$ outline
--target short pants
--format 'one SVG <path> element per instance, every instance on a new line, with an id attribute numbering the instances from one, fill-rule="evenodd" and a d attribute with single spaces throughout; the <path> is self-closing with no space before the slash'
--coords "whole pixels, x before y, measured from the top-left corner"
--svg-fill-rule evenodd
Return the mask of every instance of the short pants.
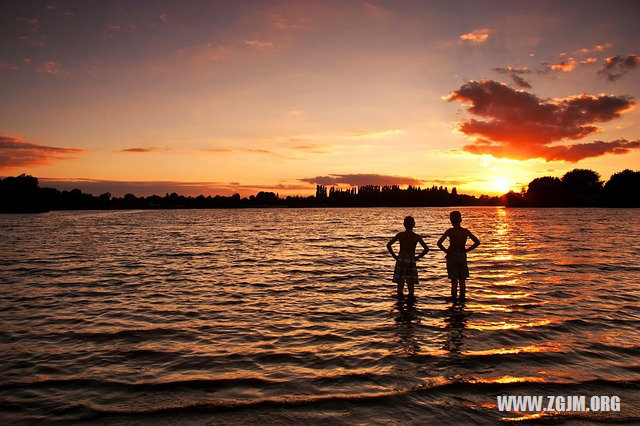
<path id="1" fill-rule="evenodd" d="M 396 261 L 393 278 L 393 282 L 400 284 L 404 282 L 416 284 L 418 283 L 418 275 L 415 257 L 411 255 L 405 254 L 400 254 Z"/>
<path id="2" fill-rule="evenodd" d="M 469 277 L 469 271 L 467 263 L 467 257 L 465 252 L 453 252 L 446 255 L 446 264 L 447 268 L 448 278 L 454 280 L 465 279 Z"/>

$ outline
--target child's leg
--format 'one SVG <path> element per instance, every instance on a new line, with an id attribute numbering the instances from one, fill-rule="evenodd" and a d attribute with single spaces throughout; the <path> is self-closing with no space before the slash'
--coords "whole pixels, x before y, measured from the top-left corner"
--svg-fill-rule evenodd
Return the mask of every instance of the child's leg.
<path id="1" fill-rule="evenodd" d="M 403 279 L 402 281 L 397 283 L 397 294 L 398 298 L 402 298 L 403 297 L 404 281 Z"/>
<path id="2" fill-rule="evenodd" d="M 408 295 L 409 297 L 413 297 L 414 293 L 414 284 L 412 280 L 411 282 L 407 282 L 408 291 Z"/>
<path id="3" fill-rule="evenodd" d="M 451 282 L 451 296 L 454 300 L 457 296 L 457 293 L 458 279 L 453 279 L 452 277 Z"/>
<path id="4" fill-rule="evenodd" d="M 465 280 L 466 279 L 462 278 L 458 281 L 460 281 L 460 297 L 461 299 L 465 299 L 466 295 L 466 287 Z"/>

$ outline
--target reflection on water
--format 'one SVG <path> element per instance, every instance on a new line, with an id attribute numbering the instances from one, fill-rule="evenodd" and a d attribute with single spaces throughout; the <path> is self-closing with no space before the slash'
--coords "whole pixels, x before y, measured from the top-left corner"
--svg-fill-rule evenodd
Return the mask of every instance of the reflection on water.
<path id="1" fill-rule="evenodd" d="M 447 332 L 447 338 L 444 345 L 444 349 L 448 351 L 452 354 L 458 354 L 462 349 L 468 313 L 465 310 L 465 306 L 464 302 L 452 304 L 452 305 L 445 309 L 445 329 Z"/>
<path id="2" fill-rule="evenodd" d="M 623 412 L 545 415 L 552 421 L 576 420 L 639 421 L 640 393 L 640 265 L 640 214 L 637 210 L 461 208 L 464 222 L 484 243 L 468 256 L 471 272 L 465 305 L 451 303 L 443 255 L 434 250 L 418 263 L 420 279 L 414 300 L 396 301 L 392 261 L 384 245 L 401 228 L 404 215 L 416 217 L 417 229 L 431 247 L 448 225 L 448 209 L 380 209 L 284 209 L 252 210 L 55 212 L 43 215 L 0 215 L 0 354 L 0 419 L 14 421 L 67 421 L 237 423 L 253 422 L 361 422 L 460 423 L 537 418 L 525 413 L 497 413 L 496 394 L 620 395 Z"/>
<path id="3" fill-rule="evenodd" d="M 410 297 L 399 300 L 394 304 L 398 314 L 395 319 L 398 326 L 397 329 L 397 333 L 403 349 L 406 354 L 414 355 L 420 353 L 420 347 L 414 336 L 414 328 L 419 327 L 420 324 L 419 313 L 416 307 L 416 301 L 415 297 Z"/>

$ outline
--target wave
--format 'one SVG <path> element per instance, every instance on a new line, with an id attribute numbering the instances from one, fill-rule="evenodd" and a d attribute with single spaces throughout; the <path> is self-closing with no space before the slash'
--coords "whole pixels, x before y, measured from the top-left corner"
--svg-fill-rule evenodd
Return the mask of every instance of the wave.
<path id="1" fill-rule="evenodd" d="M 601 379 L 574 383 L 558 382 L 519 381 L 510 383 L 468 380 L 422 384 L 403 389 L 364 393 L 335 393 L 323 395 L 289 395 L 276 397 L 258 398 L 250 400 L 234 398 L 171 404 L 161 406 L 147 407 L 139 405 L 135 408 L 84 403 L 74 404 L 76 408 L 81 407 L 83 412 L 81 420 L 112 415 L 125 416 L 175 415 L 194 413 L 213 413 L 265 409 L 284 409 L 312 407 L 316 410 L 321 410 L 325 407 L 347 406 L 394 406 L 401 405 L 404 398 L 411 395 L 432 398 L 440 398 L 446 395 L 488 395 L 503 393 L 539 392 L 542 384 L 546 393 L 562 395 L 583 393 L 586 388 L 595 391 L 607 392 L 640 390 L 640 380 L 614 381 Z M 85 379 L 78 379 L 36 382 L 28 384 L 30 388 L 40 387 L 97 386 L 139 391 L 174 390 L 180 388 L 205 390 L 231 386 L 281 386 L 281 382 L 256 378 L 236 378 L 234 379 L 202 380 L 191 380 L 160 383 L 144 383 L 132 384 L 120 382 L 108 382 Z M 504 417 L 503 420 L 510 421 L 527 420 L 527 418 Z M 17 388 L 4 384 L 0 388 L 4 390 Z M 576 418 L 574 414 L 559 416 L 565 418 Z M 626 416 L 625 419 L 639 420 L 640 417 Z"/>

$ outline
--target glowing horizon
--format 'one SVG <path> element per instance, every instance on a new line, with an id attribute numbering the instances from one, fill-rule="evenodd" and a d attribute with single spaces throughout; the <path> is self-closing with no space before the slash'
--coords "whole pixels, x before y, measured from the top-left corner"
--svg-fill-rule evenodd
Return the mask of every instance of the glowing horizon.
<path id="1" fill-rule="evenodd" d="M 576 167 L 596 170 L 606 181 L 611 174 L 640 165 L 640 113 L 637 108 L 640 30 L 634 20 L 640 10 L 638 2 L 539 2 L 510 4 L 487 2 L 356 1 L 352 2 L 282 0 L 270 2 L 190 2 L 186 4 L 164 1 L 67 3 L 63 1 L 6 3 L 2 8 L 0 83 L 4 100 L 0 108 L 0 176 L 27 173 L 60 188 L 70 182 L 91 193 L 89 183 L 117 195 L 126 188 L 162 188 L 187 195 L 252 194 L 262 190 L 288 194 L 313 195 L 316 182 L 348 186 L 379 184 L 456 187 L 459 193 L 496 195 L 521 188 L 536 176 L 559 176 Z"/>

